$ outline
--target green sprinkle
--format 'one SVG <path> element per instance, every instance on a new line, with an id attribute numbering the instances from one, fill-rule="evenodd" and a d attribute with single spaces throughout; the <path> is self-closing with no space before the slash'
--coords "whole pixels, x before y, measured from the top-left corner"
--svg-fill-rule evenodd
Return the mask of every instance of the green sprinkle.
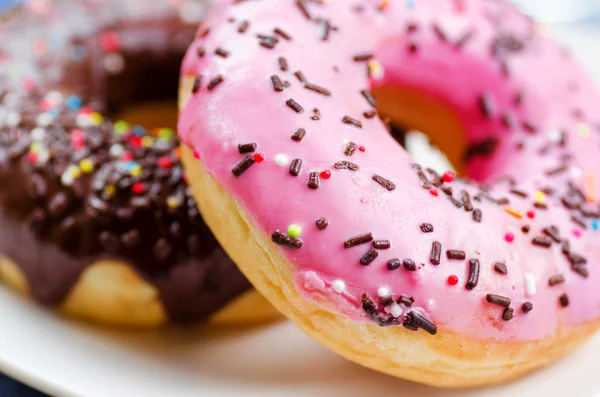
<path id="1" fill-rule="evenodd" d="M 174 133 L 172 129 L 168 128 L 161 128 L 159 132 L 159 138 L 165 140 L 171 140 L 173 137 Z"/>
<path id="2" fill-rule="evenodd" d="M 129 129 L 129 124 L 125 121 L 121 120 L 116 122 L 115 122 L 113 126 L 114 132 L 120 135 L 126 133 Z"/>
<path id="3" fill-rule="evenodd" d="M 301 226 L 295 224 L 291 224 L 288 228 L 288 233 L 289 237 L 296 238 L 297 238 L 301 235 L 302 231 L 302 230 Z"/>

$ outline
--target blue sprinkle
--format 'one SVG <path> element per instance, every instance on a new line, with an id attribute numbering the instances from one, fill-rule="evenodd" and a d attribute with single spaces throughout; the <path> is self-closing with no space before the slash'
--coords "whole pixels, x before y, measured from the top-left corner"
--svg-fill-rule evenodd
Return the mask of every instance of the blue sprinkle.
<path id="1" fill-rule="evenodd" d="M 133 167 L 137 165 L 137 162 L 132 160 L 133 161 L 129 161 L 125 163 L 125 166 L 128 171 L 132 169 Z"/>
<path id="2" fill-rule="evenodd" d="M 70 96 L 66 99 L 66 104 L 68 108 L 72 110 L 76 110 L 80 109 L 82 105 L 82 101 L 80 97 L 74 95 Z"/>
<path id="3" fill-rule="evenodd" d="M 411 9 L 415 7 L 415 1 L 413 0 L 407 0 L 406 3 L 406 8 L 410 8 Z"/>
<path id="4" fill-rule="evenodd" d="M 599 219 L 593 219 L 592 222 L 592 229 L 597 231 L 598 230 L 600 229 L 600 223 Z"/>
<path id="5" fill-rule="evenodd" d="M 139 136 L 144 136 L 146 133 L 144 127 L 137 125 L 133 127 L 132 131 L 134 135 Z"/>
<path id="6" fill-rule="evenodd" d="M 58 108 L 54 108 L 47 111 L 48 114 L 52 115 L 53 118 L 55 118 L 59 115 L 60 111 Z"/>

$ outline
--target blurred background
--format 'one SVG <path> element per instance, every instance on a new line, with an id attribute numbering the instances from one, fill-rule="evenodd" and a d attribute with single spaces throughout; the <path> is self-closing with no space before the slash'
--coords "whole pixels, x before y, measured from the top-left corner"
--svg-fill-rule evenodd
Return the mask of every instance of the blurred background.
<path id="1" fill-rule="evenodd" d="M 586 52 L 586 65 L 589 70 L 600 69 L 600 0 L 512 0 L 524 11 L 538 21 L 549 25 L 550 30 L 562 41 L 570 44 L 576 54 Z M 48 397 L 36 391 L 5 376 L 0 373 L 0 397 Z M 407 148 L 415 155 L 424 158 L 428 153 L 414 153 L 423 150 L 424 145 L 422 141 L 428 138 L 417 133 L 407 136 Z M 22 4 L 25 0 L 0 0 L 0 15 Z M 600 85 L 600 72 L 594 73 L 596 80 Z M 31 2 L 44 2 L 56 0 L 26 0 Z M 589 52 L 596 52 L 592 57 Z M 412 151 L 410 146 L 416 147 Z M 428 0 L 416 0 L 420 1 L 430 1 Z M 428 152 L 432 149 L 425 149 Z"/>

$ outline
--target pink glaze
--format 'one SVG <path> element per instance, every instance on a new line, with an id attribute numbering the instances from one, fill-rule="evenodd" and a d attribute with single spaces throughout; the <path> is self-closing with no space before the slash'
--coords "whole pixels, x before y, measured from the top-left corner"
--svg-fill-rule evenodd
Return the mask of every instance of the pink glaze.
<path id="1" fill-rule="evenodd" d="M 302 249 L 280 248 L 295 269 L 296 285 L 306 298 L 319 302 L 323 296 L 334 296 L 339 303 L 335 309 L 358 321 L 371 321 L 361 307 L 360 298 L 365 291 L 373 300 L 382 285 L 397 297 L 403 294 L 414 297 L 413 309 L 401 308 L 400 324 L 409 311 L 414 309 L 443 329 L 483 339 L 533 340 L 556 332 L 559 327 L 595 319 L 600 315 L 599 232 L 590 227 L 592 220 L 560 204 L 569 180 L 589 196 L 586 212 L 598 212 L 599 182 L 586 190 L 585 179 L 597 180 L 600 169 L 598 125 L 599 96 L 587 77 L 562 49 L 542 35 L 538 28 L 511 6 L 500 1 L 417 0 L 411 9 L 405 1 L 393 1 L 382 11 L 376 1 L 305 1 L 312 18 L 328 19 L 335 28 L 327 41 L 320 40 L 320 24 L 305 18 L 294 0 L 224 1 L 217 5 L 205 25 L 211 32 L 198 38 L 185 58 L 183 73 L 203 76 L 202 86 L 183 110 L 178 130 L 183 141 L 195 149 L 207 170 L 245 209 L 256 226 L 270 236 L 277 228 L 286 234 L 289 224 L 302 226 Z M 495 183 L 490 193 L 494 198 L 509 197 L 510 206 L 473 200 L 474 207 L 483 210 L 482 223 L 474 222 L 472 213 L 455 207 L 441 190 L 437 196 L 424 189 L 411 164 L 415 161 L 390 137 L 379 118 L 365 119 L 363 112 L 372 109 L 359 90 L 379 85 L 413 87 L 453 108 L 471 143 L 494 137 L 500 142 L 492 155 L 473 157 L 467 166 L 470 178 L 491 182 L 504 175 L 512 175 L 527 199 L 510 193 L 508 182 Z M 569 241 L 571 250 L 587 258 L 589 278 L 573 271 L 557 242 L 547 249 L 531 244 L 549 225 L 557 225 L 561 238 Z M 371 243 L 344 249 L 343 242 L 350 237 L 367 232 L 392 242 L 368 267 L 358 261 L 372 247 Z M 524 50 L 506 53 L 507 77 L 498 59 L 491 56 L 491 43 L 502 32 L 522 38 Z M 247 155 L 238 153 L 238 143 L 256 142 L 266 161 L 254 164 L 237 179 L 231 168 Z M 366 63 L 353 61 L 354 55 L 372 53 L 385 72 L 383 78 L 366 78 Z M 485 302 L 488 293 L 510 297 L 515 318 L 503 321 L 503 307 Z M 273 50 L 259 45 L 257 34 L 272 35 L 277 27 L 293 36 L 290 42 L 280 38 Z M 304 161 L 298 178 L 274 160 L 277 154 Z M 494 99 L 497 115 L 484 117 L 476 99 L 485 91 Z M 557 191 L 546 199 L 548 210 L 535 209 L 533 193 L 548 185 Z M 472 291 L 466 290 L 470 258 L 480 261 L 479 283 Z M 307 186 L 310 171 L 331 170 L 332 175 L 314 191 Z M 292 73 L 300 69 L 310 83 L 325 87 L 333 94 L 328 97 L 305 88 Z M 419 269 L 413 272 L 401 267 L 390 271 L 385 264 L 392 258 L 415 260 Z M 476 196 L 480 187 L 453 181 L 454 197 L 460 201 L 462 188 Z M 429 258 L 433 240 L 442 244 L 440 265 L 431 265 Z M 358 164 L 359 172 L 333 169 L 332 164 L 343 159 Z M 365 147 L 347 158 L 343 153 L 347 139 Z M 273 90 L 272 74 L 292 84 L 281 93 Z M 372 179 L 374 173 L 392 181 L 397 187 L 390 192 Z M 466 260 L 447 260 L 447 249 L 465 250 Z M 511 112 L 518 122 L 516 127 L 504 127 L 500 116 Z M 302 143 L 293 141 L 289 136 L 300 127 L 308 131 Z M 206 84 L 219 73 L 225 81 L 209 92 Z M 342 123 L 345 114 L 361 121 L 363 129 Z M 291 97 L 305 109 L 297 114 L 285 104 Z M 497 261 L 505 262 L 509 274 L 502 275 L 492 269 Z M 566 163 L 566 171 L 547 177 L 545 171 Z M 563 274 L 566 282 L 549 287 L 550 276 Z M 290 71 L 282 72 L 277 64 L 280 56 L 286 57 Z M 557 130 L 564 130 L 567 139 L 563 147 L 556 143 Z M 455 43 L 469 31 L 473 36 L 459 49 Z M 526 285 L 526 273 L 535 280 L 535 296 Z M 341 279 L 347 288 L 339 294 L 331 285 Z M 330 224 L 322 231 L 314 223 L 323 216 Z M 523 212 L 522 220 L 508 214 L 505 207 Z M 584 220 L 585 231 L 570 219 L 573 214 Z M 431 223 L 435 231 L 423 234 L 420 224 Z M 529 300 L 534 309 L 525 315 L 520 307 Z M 230 52 L 228 57 L 214 55 L 218 46 Z M 561 294 L 568 294 L 569 307 L 559 305 Z M 237 30 L 243 20 L 251 22 L 244 34 Z M 312 120 L 313 108 L 320 109 L 320 121 Z M 458 285 L 449 285 L 448 277 L 457 275 Z M 207 49 L 203 58 L 198 56 L 199 45 Z M 444 32 L 445 41 L 435 32 L 434 25 Z M 411 43 L 418 45 L 415 54 L 408 50 Z M 530 131 L 523 123 L 534 124 L 536 132 Z M 418 30 L 409 33 L 408 24 L 415 24 Z M 523 225 L 531 226 L 528 234 L 521 231 Z M 521 106 L 514 98 L 522 92 Z M 535 211 L 533 220 L 525 213 Z"/>

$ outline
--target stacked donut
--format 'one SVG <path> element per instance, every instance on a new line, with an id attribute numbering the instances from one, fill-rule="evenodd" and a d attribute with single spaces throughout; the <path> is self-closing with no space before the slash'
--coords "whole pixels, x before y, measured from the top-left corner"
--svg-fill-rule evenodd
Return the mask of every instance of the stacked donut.
<path id="1" fill-rule="evenodd" d="M 178 130 L 187 147 L 182 154 L 193 193 L 212 231 L 255 286 L 310 336 L 351 360 L 389 374 L 439 386 L 472 386 L 508 380 L 551 361 L 584 342 L 600 325 L 600 274 L 594 266 L 600 259 L 598 187 L 600 135 L 598 114 L 599 94 L 568 53 L 549 39 L 534 23 L 505 1 L 467 0 L 402 1 L 398 0 L 269 0 L 251 1 L 223 0 L 212 11 L 185 57 L 181 88 L 183 107 Z M 379 116 L 427 132 L 443 149 L 465 178 L 424 168 L 391 139 Z"/>
<path id="2" fill-rule="evenodd" d="M 51 2 L 30 1 L 7 17 L 0 27 L 0 239 L 0 280 L 46 304 L 71 315 L 111 324 L 151 328 L 169 322 L 192 323 L 215 315 L 223 321 L 253 321 L 274 315 L 261 304 L 255 312 L 251 305 L 257 300 L 248 283 L 215 240 L 201 218 L 186 183 L 175 132 L 168 128 L 143 127 L 110 118 L 130 105 L 165 98 L 175 104 L 180 62 L 208 5 L 198 1 L 144 1 L 140 0 L 108 1 L 64 0 Z"/>

